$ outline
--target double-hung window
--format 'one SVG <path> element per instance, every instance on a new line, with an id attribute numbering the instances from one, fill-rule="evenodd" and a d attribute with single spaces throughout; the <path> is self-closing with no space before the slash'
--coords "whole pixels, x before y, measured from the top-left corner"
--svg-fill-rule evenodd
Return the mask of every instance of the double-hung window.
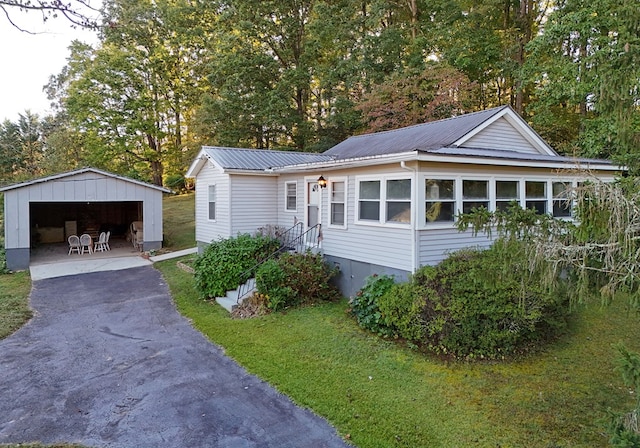
<path id="1" fill-rule="evenodd" d="M 469 213 L 474 209 L 482 207 L 489 209 L 489 192 L 488 188 L 489 182 L 486 180 L 462 180 L 462 186 L 463 208 L 462 206 L 463 213 Z"/>
<path id="2" fill-rule="evenodd" d="M 380 222 L 380 207 L 381 193 L 380 188 L 381 182 L 379 181 L 360 181 L 359 186 L 359 207 L 358 214 L 359 220 Z"/>
<path id="3" fill-rule="evenodd" d="M 297 211 L 297 182 L 285 182 L 285 211 Z"/>
<path id="4" fill-rule="evenodd" d="M 455 180 L 451 179 L 427 179 L 425 188 L 426 206 L 426 214 L 425 218 L 427 223 L 434 222 L 453 222 L 455 217 L 456 211 Z"/>
<path id="5" fill-rule="evenodd" d="M 552 182 L 553 200 L 553 217 L 572 217 L 572 203 L 570 195 L 571 187 L 571 183 L 567 182 Z"/>
<path id="6" fill-rule="evenodd" d="M 512 202 L 515 201 L 519 203 L 519 181 L 501 180 L 496 180 L 495 186 L 496 190 L 496 211 L 506 211 L 509 207 Z"/>
<path id="7" fill-rule="evenodd" d="M 346 209 L 345 205 L 346 199 L 346 186 L 345 181 L 331 181 L 330 186 L 330 224 L 336 226 L 345 226 L 345 213 Z"/>
<path id="8" fill-rule="evenodd" d="M 216 220 L 216 185 L 208 185 L 208 220 Z"/>
<path id="9" fill-rule="evenodd" d="M 388 180 L 386 183 L 386 221 L 388 222 L 411 223 L 411 179 L 401 179 L 399 180 Z"/>
<path id="10" fill-rule="evenodd" d="M 534 209 L 538 215 L 547 213 L 547 183 L 544 181 L 525 181 L 525 205 L 527 209 Z"/>
<path id="11" fill-rule="evenodd" d="M 411 222 L 411 200 L 412 192 L 411 179 L 384 179 L 380 180 L 362 180 L 358 181 L 357 192 L 357 202 L 358 206 L 357 215 L 357 220 L 363 222 L 406 224 Z"/>

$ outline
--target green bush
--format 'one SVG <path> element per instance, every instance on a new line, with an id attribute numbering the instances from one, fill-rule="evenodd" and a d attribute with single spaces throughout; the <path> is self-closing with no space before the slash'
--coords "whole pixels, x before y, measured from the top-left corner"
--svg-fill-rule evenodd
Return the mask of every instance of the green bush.
<path id="1" fill-rule="evenodd" d="M 279 248 L 279 242 L 272 238 L 258 235 L 241 234 L 234 238 L 225 239 L 209 244 L 201 255 L 194 261 L 194 278 L 196 286 L 202 297 L 209 298 L 224 296 L 226 291 L 234 289 L 249 279 L 254 274 L 248 271 Z"/>
<path id="2" fill-rule="evenodd" d="M 394 277 L 389 275 L 377 275 L 375 274 L 366 278 L 365 284 L 350 301 L 350 313 L 354 316 L 361 327 L 382 336 L 393 336 L 393 330 L 388 324 L 384 318 L 381 310 L 379 304 L 380 299 L 392 289 L 395 283 Z"/>
<path id="3" fill-rule="evenodd" d="M 566 325 L 565 317 L 569 310 L 566 295 L 555 295 L 546 290 L 534 273 L 529 272 L 521 242 L 499 240 L 488 250 L 467 250 L 455 253 L 435 267 L 424 267 L 414 275 L 413 281 L 418 283 L 424 294 L 422 317 L 426 332 L 424 343 L 436 352 L 469 358 L 477 357 L 494 359 L 528 350 L 531 345 L 553 335 Z"/>
<path id="4" fill-rule="evenodd" d="M 259 293 L 268 297 L 268 307 L 275 310 L 307 303 L 336 300 L 340 297 L 339 290 L 329 282 L 336 275 L 337 270 L 330 268 L 320 254 L 302 253 L 286 253 L 277 259 L 267 261 L 259 267 L 256 273 L 256 287 Z"/>
<path id="5" fill-rule="evenodd" d="M 384 324 L 393 334 L 393 336 L 402 338 L 411 341 L 418 342 L 424 339 L 426 330 L 422 318 L 422 313 L 424 306 L 424 301 L 420 286 L 413 282 L 395 284 L 378 299 L 378 307 Z"/>

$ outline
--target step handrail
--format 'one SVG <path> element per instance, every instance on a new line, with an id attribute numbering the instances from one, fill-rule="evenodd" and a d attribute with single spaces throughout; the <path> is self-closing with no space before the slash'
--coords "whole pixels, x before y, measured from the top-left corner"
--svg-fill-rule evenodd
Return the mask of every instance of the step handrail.
<path id="1" fill-rule="evenodd" d="M 301 252 L 314 249 L 319 247 L 322 239 L 321 224 L 316 224 L 308 229 L 304 232 L 292 239 L 287 239 L 288 244 L 284 244 L 281 239 L 281 246 L 275 251 L 248 270 L 241 275 L 241 279 L 248 279 L 254 276 L 258 268 L 267 261 L 276 258 L 281 254 L 288 251 Z M 248 280 L 245 280 L 242 284 L 238 286 L 238 294 L 236 302 L 238 305 L 241 300 L 251 292 Z M 313 245 L 307 245 L 307 236 L 312 236 Z M 290 230 L 299 225 L 302 229 L 302 223 L 298 222 Z"/>

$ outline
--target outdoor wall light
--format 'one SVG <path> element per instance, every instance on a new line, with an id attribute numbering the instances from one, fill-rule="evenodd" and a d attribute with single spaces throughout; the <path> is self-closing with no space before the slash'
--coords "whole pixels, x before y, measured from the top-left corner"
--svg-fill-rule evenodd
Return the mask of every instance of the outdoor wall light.
<path id="1" fill-rule="evenodd" d="M 318 179 L 317 181 L 318 185 L 322 188 L 326 188 L 327 186 L 327 180 L 321 175 Z"/>

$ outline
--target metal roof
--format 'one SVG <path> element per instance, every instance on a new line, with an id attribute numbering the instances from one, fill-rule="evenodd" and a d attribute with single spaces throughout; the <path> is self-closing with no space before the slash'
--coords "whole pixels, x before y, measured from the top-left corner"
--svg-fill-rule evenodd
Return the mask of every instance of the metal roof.
<path id="1" fill-rule="evenodd" d="M 262 150 L 238 148 L 216 147 L 210 147 L 206 146 L 202 148 L 204 153 L 223 169 L 251 170 L 264 171 L 273 168 L 306 163 L 311 163 L 332 160 L 333 157 L 324 154 L 271 150 Z"/>
<path id="2" fill-rule="evenodd" d="M 503 106 L 478 112 L 470 113 L 442 120 L 420 124 L 393 130 L 355 136 L 351 137 L 323 153 L 339 159 L 346 158 L 363 157 L 405 152 L 415 150 L 426 150 L 445 147 L 451 145 L 482 124 L 509 106 Z"/>
<path id="3" fill-rule="evenodd" d="M 173 193 L 173 191 L 164 187 L 137 180 L 94 168 L 87 167 L 76 170 L 65 172 L 20 183 L 12 184 L 4 187 L 0 187 L 0 192 L 21 188 L 39 183 L 43 183 L 89 172 L 104 176 L 118 179 L 161 191 L 165 193 Z"/>

